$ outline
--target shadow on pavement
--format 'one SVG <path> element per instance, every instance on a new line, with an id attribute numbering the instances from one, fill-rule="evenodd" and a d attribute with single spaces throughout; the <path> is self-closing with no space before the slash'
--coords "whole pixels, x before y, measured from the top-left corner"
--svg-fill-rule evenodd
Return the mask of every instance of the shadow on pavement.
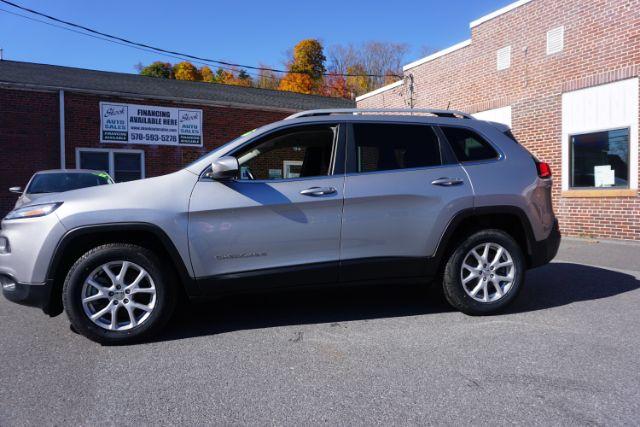
<path id="1" fill-rule="evenodd" d="M 527 272 L 526 285 L 514 303 L 504 312 L 509 313 L 524 312 L 551 308 L 581 301 L 596 300 L 610 297 L 640 288 L 640 282 L 632 275 L 600 268 L 571 263 L 553 263 Z"/>
<path id="2" fill-rule="evenodd" d="M 423 285 L 410 285 L 365 286 L 276 292 L 265 294 L 249 294 L 229 296 L 206 303 L 189 304 L 181 308 L 163 334 L 157 337 L 156 341 L 173 340 L 240 330 L 265 328 L 288 325 L 344 322 L 348 321 L 432 314 L 453 311 L 437 292 L 429 291 L 428 286 Z M 507 314 L 547 309 L 581 301 L 606 298 L 640 288 L 640 282 L 630 275 L 600 268 L 568 263 L 554 263 L 528 272 L 526 285 L 518 297 L 506 311 Z"/>

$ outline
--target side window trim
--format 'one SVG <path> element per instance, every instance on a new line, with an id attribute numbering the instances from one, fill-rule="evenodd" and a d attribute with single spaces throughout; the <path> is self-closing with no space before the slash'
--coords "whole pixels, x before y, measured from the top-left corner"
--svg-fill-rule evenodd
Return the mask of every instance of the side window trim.
<path id="1" fill-rule="evenodd" d="M 471 127 L 458 125 L 450 125 L 440 125 L 436 126 L 442 135 L 442 140 L 448 147 L 456 163 L 463 165 L 485 164 L 503 160 L 505 156 L 502 150 L 491 141 L 485 134 L 478 130 Z M 441 127 L 464 129 L 476 134 L 481 137 L 484 142 L 485 142 L 496 152 L 497 156 L 493 158 L 481 160 L 471 160 L 467 161 L 459 160 L 455 154 L 451 143 L 446 136 Z"/>
<path id="2" fill-rule="evenodd" d="M 345 175 L 359 175 L 383 173 L 393 173 L 420 170 L 441 168 L 450 166 L 452 159 L 454 164 L 458 163 L 455 156 L 449 147 L 445 147 L 444 136 L 437 126 L 431 123 L 413 122 L 402 122 L 367 120 L 368 121 L 347 122 L 346 127 Z M 402 125 L 425 126 L 430 127 L 436 135 L 439 147 L 441 164 L 437 165 L 416 167 L 359 172 L 357 169 L 357 160 L 354 124 L 383 124 Z"/>
<path id="3" fill-rule="evenodd" d="M 460 163 L 455 154 L 452 148 L 440 126 L 433 126 L 435 132 L 438 138 L 441 152 L 442 165 L 455 165 Z"/>

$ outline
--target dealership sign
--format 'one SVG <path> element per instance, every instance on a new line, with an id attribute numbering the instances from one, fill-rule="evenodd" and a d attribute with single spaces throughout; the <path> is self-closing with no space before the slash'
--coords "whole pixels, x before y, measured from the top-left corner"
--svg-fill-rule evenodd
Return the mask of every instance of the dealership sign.
<path id="1" fill-rule="evenodd" d="M 101 124 L 100 143 L 116 143 L 185 146 L 202 146 L 203 142 L 202 131 L 202 110 L 185 109 L 143 105 L 114 103 L 100 102 Z"/>

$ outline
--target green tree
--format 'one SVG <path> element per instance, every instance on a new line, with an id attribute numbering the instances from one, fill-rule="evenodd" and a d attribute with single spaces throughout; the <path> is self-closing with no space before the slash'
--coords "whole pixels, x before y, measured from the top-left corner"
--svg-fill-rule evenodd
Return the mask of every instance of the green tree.
<path id="1" fill-rule="evenodd" d="M 159 61 L 156 61 L 151 64 L 146 66 L 139 65 L 139 72 L 141 75 L 160 78 L 173 78 L 173 73 L 171 64 Z"/>

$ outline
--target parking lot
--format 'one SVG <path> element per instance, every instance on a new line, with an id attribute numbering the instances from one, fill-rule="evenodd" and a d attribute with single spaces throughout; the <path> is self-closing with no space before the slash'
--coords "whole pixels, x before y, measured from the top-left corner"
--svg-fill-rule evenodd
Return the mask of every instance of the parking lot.
<path id="1" fill-rule="evenodd" d="M 122 347 L 102 347 L 70 331 L 65 315 L 50 320 L 39 311 L 0 300 L 0 425 L 43 424 L 309 424 L 509 424 L 637 424 L 640 413 L 640 245 L 565 239 L 554 264 L 528 272 L 527 285 L 514 305 L 503 315 L 475 319 L 453 311 L 420 287 L 372 287 L 232 297 L 182 310 L 164 334 L 152 343 Z"/>

